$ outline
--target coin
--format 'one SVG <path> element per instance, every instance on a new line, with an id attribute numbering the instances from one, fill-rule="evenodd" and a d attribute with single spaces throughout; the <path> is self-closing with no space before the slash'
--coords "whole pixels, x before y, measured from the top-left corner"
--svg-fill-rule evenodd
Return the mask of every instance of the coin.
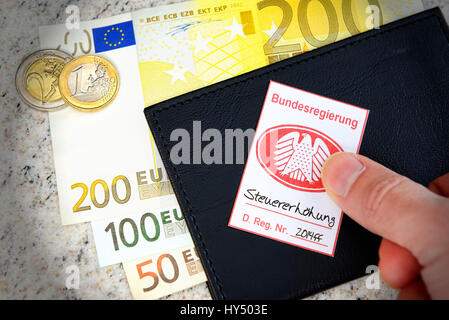
<path id="1" fill-rule="evenodd" d="M 117 71 L 111 62 L 102 57 L 94 55 L 84 55 L 72 60 L 65 65 L 60 75 L 59 84 L 60 92 L 63 99 L 67 104 L 81 111 L 97 111 L 104 108 L 114 100 L 117 94 L 119 87 L 119 79 Z"/>
<path id="2" fill-rule="evenodd" d="M 40 50 L 26 57 L 19 66 L 17 71 L 15 80 L 18 93 L 24 102 L 31 107 L 43 111 L 52 111 L 59 110 L 66 107 L 64 100 L 61 97 L 59 89 L 59 76 L 65 64 L 74 57 L 62 51 L 56 50 Z"/>

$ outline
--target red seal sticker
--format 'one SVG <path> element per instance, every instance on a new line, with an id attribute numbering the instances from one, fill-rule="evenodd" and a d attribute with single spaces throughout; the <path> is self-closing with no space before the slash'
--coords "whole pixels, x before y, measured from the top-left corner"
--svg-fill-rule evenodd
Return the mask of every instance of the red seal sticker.
<path id="1" fill-rule="evenodd" d="M 271 177 L 283 185 L 293 189 L 310 192 L 326 192 L 321 181 L 321 171 L 325 161 L 332 154 L 344 150 L 332 139 L 323 133 L 311 128 L 297 125 L 281 125 L 267 130 L 261 135 L 256 144 L 256 150 L 257 158 L 260 164 Z"/>

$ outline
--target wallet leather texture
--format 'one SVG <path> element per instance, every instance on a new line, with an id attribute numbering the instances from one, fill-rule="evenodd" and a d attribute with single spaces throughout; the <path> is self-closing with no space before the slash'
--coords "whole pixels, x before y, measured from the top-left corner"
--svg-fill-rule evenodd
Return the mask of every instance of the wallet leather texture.
<path id="1" fill-rule="evenodd" d="M 360 153 L 424 185 L 449 171 L 449 29 L 440 11 L 437 7 L 370 31 L 234 78 L 163 102 L 145 109 L 145 114 L 195 243 L 207 275 L 212 296 L 218 299 L 290 299 L 304 297 L 364 275 L 368 266 L 377 264 L 380 238 L 365 230 L 344 214 L 334 258 L 228 227 L 228 222 L 245 165 L 172 164 L 169 151 L 179 141 L 170 141 L 171 132 L 180 127 L 192 134 L 193 121 L 201 121 L 201 129 L 218 128 L 224 136 L 224 129 L 255 128 L 262 108 L 270 80 L 272 80 L 370 110 Z"/>

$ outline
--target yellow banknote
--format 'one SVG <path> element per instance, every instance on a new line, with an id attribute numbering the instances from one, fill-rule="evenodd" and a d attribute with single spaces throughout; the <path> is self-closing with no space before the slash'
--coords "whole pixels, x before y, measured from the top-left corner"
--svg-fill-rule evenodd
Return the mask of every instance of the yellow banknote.
<path id="1" fill-rule="evenodd" d="M 123 265 L 133 297 L 140 300 L 157 299 L 177 291 L 182 290 L 206 281 L 206 277 L 200 260 L 194 246 L 190 245 L 163 252 L 131 261 L 124 262 Z"/>
<path id="2" fill-rule="evenodd" d="M 144 9 L 133 13 L 140 74 L 146 106 L 241 74 L 368 30 L 423 10 L 421 0 L 249 0 L 243 1 L 227 0 L 215 1 L 196 0 L 163 7 Z"/>
<path id="3" fill-rule="evenodd" d="M 132 13 L 133 17 L 139 61 L 139 66 L 145 102 L 148 105 L 224 80 L 266 65 L 263 49 L 261 45 L 260 30 L 256 30 L 258 25 L 254 19 L 254 2 L 250 1 L 233 2 L 229 1 L 195 1 L 179 3 L 175 5 L 146 9 Z"/>
<path id="4" fill-rule="evenodd" d="M 249 0 L 242 1 L 229 0 L 194 0 L 171 5 L 145 9 L 132 13 L 140 75 L 145 105 L 150 106 L 156 103 L 253 70 L 343 39 L 424 10 L 421 0 Z M 158 155 L 153 139 L 151 139 L 153 154 Z M 155 160 L 153 170 L 158 170 Z"/>

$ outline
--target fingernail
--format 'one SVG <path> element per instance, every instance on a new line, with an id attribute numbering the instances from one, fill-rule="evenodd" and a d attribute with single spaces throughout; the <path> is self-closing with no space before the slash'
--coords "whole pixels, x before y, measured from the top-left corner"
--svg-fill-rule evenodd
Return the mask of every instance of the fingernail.
<path id="1" fill-rule="evenodd" d="M 346 196 L 354 183 L 360 175 L 365 170 L 365 166 L 351 154 L 341 153 L 342 154 L 337 154 L 330 158 L 328 160 L 324 166 L 323 169 L 322 181 L 326 188 L 332 192 L 332 193 L 342 197 Z"/>

